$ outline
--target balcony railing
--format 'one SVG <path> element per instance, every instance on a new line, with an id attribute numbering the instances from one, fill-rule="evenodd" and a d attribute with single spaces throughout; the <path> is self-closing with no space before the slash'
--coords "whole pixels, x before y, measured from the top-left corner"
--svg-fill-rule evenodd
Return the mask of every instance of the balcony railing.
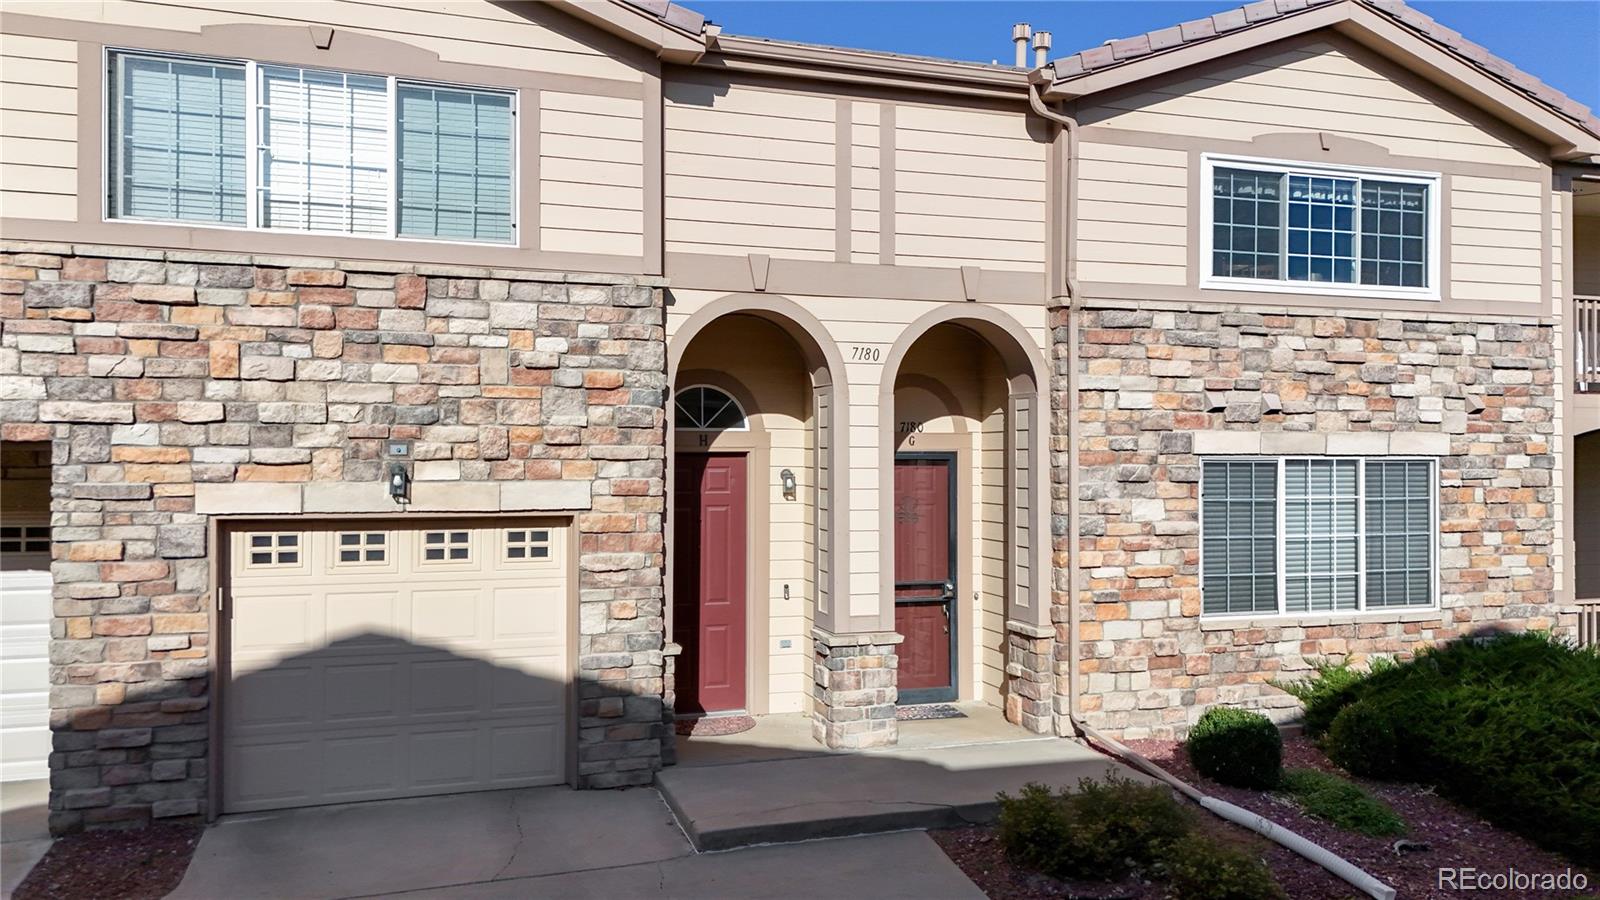
<path id="1" fill-rule="evenodd" d="M 1578 599 L 1577 603 L 1579 616 L 1578 621 L 1578 642 L 1581 647 L 1600 647 L 1600 599 Z"/>
<path id="2" fill-rule="evenodd" d="M 1576 368 L 1575 377 L 1575 388 L 1580 393 L 1600 393 L 1600 296 L 1580 296 L 1574 298 Z"/>

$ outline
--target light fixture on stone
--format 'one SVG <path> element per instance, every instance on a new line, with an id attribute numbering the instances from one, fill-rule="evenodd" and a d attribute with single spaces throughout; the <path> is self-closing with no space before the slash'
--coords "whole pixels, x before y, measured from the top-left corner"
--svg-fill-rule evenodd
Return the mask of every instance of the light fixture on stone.
<path id="1" fill-rule="evenodd" d="M 409 477 L 404 465 L 397 463 L 392 463 L 389 472 L 389 495 L 398 503 L 403 503 L 407 500 L 409 481 Z"/>
<path id="2" fill-rule="evenodd" d="M 794 500 L 796 496 L 797 484 L 796 477 L 792 470 L 785 468 L 780 473 L 780 479 L 782 491 L 786 500 Z"/>

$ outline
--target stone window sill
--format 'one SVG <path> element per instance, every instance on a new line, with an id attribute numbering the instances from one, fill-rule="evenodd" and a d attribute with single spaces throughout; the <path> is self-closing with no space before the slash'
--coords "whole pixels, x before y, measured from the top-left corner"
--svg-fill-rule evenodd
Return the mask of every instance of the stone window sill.
<path id="1" fill-rule="evenodd" d="M 1279 615 L 1255 617 L 1200 618 L 1201 631 L 1220 631 L 1280 627 L 1310 627 L 1355 624 L 1395 624 L 1432 621 L 1442 622 L 1446 614 L 1442 609 L 1428 609 L 1358 613 L 1330 613 Z"/>

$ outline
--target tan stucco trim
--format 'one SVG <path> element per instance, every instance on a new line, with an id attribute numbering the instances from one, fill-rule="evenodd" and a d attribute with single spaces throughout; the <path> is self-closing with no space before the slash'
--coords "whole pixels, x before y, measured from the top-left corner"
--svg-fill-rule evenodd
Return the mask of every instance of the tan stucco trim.
<path id="1" fill-rule="evenodd" d="M 896 186 L 896 146 L 897 142 L 896 105 L 888 102 L 880 104 L 879 128 L 880 160 L 878 197 L 879 201 L 879 263 L 883 266 L 895 266 L 897 225 L 896 214 L 897 201 Z"/>
<path id="2" fill-rule="evenodd" d="M 828 439 L 832 505 L 826 517 L 816 516 L 814 546 L 826 538 L 830 549 L 831 571 L 827 591 L 833 603 L 816 605 L 814 624 L 836 634 L 875 630 L 877 617 L 851 617 L 839 612 L 840 601 L 849 596 L 849 530 L 847 500 L 849 493 L 849 400 L 843 358 L 828 331 L 812 314 L 785 296 L 748 293 L 724 296 L 704 306 L 678 327 L 667 344 L 667 383 L 676 385 L 682 357 L 697 334 L 723 315 L 754 315 L 778 326 L 795 342 L 811 375 L 812 388 L 827 392 L 831 403 Z M 667 416 L 668 478 L 672 478 L 675 441 L 671 415 Z M 665 524 L 667 546 L 672 544 L 673 500 L 670 490 Z M 816 436 L 815 411 L 813 407 L 813 440 Z M 819 582 L 815 589 L 820 597 L 823 588 Z M 668 578 L 668 606 L 671 600 Z"/>
<path id="3" fill-rule="evenodd" d="M 1332 28 L 1487 111 L 1546 144 L 1558 159 L 1600 153 L 1600 138 L 1418 35 L 1357 3 L 1347 2 L 1310 8 L 1203 42 L 1187 44 L 1102 70 L 1052 83 L 1045 93 L 1045 100 L 1074 100 L 1174 72 L 1319 29 Z"/>
<path id="4" fill-rule="evenodd" d="M 644 74 L 643 119 L 643 271 L 650 274 L 662 274 L 664 270 L 664 196 L 665 140 L 663 82 L 660 71 Z M 531 179 L 537 184 L 539 179 Z"/>
<path id="5" fill-rule="evenodd" d="M 738 401 L 747 414 L 748 431 L 692 432 L 675 434 L 674 461 L 685 455 L 743 455 L 746 459 L 746 634 L 746 711 L 753 716 L 770 712 L 770 620 L 771 616 L 770 563 L 763 549 L 770 546 L 770 507 L 766 490 L 770 487 L 770 435 L 758 420 L 760 409 L 753 396 L 735 379 L 722 372 L 705 369 L 680 370 L 674 383 L 711 385 L 726 391 Z M 672 640 L 673 612 L 666 607 L 664 615 L 667 638 Z M 669 472 L 668 489 L 675 493 L 675 476 Z"/>
<path id="6" fill-rule="evenodd" d="M 1044 359 L 1025 329 L 1000 310 L 978 304 L 944 304 L 929 311 L 904 328 L 885 357 L 880 376 L 878 404 L 879 535 L 893 535 L 892 487 L 895 440 L 895 388 L 900 366 L 916 341 L 937 325 L 949 323 L 969 329 L 998 355 L 1007 377 L 1009 389 L 1007 425 L 1006 518 L 1008 533 L 1016 521 L 1011 454 L 1017 452 L 1008 437 L 1019 428 L 1009 415 L 1009 402 L 1019 397 L 1030 398 L 1030 414 L 1024 428 L 1031 434 L 1027 486 L 1030 540 L 1028 567 L 1033 595 L 1023 607 L 1015 595 L 1011 560 L 1007 565 L 1006 618 L 1048 625 L 1049 497 L 1045 451 L 1049 426 L 1048 403 L 1039 402 L 1051 383 Z M 879 540 L 880 630 L 892 630 L 894 621 L 893 590 L 894 552 L 892 540 Z"/>
<path id="7" fill-rule="evenodd" d="M 1565 562 L 1562 587 L 1558 595 L 1558 602 L 1568 604 L 1576 602 L 1576 530 L 1578 526 L 1575 487 L 1579 474 L 1576 464 L 1576 441 L 1581 432 L 1578 408 L 1585 397 L 1576 392 L 1577 329 L 1576 325 L 1575 218 L 1573 180 L 1569 172 L 1553 172 L 1552 190 L 1562 192 L 1561 232 L 1563 243 L 1561 260 L 1562 284 L 1557 298 L 1562 351 L 1555 361 L 1558 397 L 1563 398 L 1558 423 L 1558 439 L 1561 443 L 1563 480 L 1561 491 L 1565 528 L 1557 551 Z M 1550 254 L 1550 241 L 1545 241 L 1545 253 Z M 1600 417 L 1591 415 L 1591 421 Z"/>
<path id="8" fill-rule="evenodd" d="M 967 297 L 960 267 L 949 268 L 828 262 L 771 258 L 765 290 L 777 294 L 940 301 L 964 301 Z M 752 293 L 758 291 L 745 255 L 666 253 L 666 275 L 677 288 Z M 979 301 L 1025 305 L 1045 305 L 1045 277 L 1042 273 L 984 269 L 980 280 Z M 892 233 L 886 228 L 880 238 L 880 259 L 893 252 Z M 892 210 L 879 214 L 884 223 L 892 221 Z"/>

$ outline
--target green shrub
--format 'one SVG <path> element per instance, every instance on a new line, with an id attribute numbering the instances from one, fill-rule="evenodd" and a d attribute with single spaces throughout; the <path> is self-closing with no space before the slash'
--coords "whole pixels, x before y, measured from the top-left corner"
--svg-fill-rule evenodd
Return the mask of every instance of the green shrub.
<path id="1" fill-rule="evenodd" d="M 1405 823 L 1392 808 L 1357 785 L 1336 775 L 1312 769 L 1293 769 L 1284 771 L 1279 787 L 1291 797 L 1309 814 L 1348 830 L 1374 837 L 1396 836 L 1406 831 Z"/>
<path id="2" fill-rule="evenodd" d="M 1044 785 L 1026 784 L 1018 797 L 999 794 L 1001 845 L 1012 862 L 1056 877 L 1113 880 L 1153 865 L 1165 847 L 1183 836 L 1192 826 L 1192 817 L 1165 786 L 1143 783 L 1109 774 L 1105 780 L 1081 779 L 1075 792 L 1053 793 Z"/>
<path id="3" fill-rule="evenodd" d="M 1196 833 L 1171 844 L 1163 855 L 1162 863 L 1168 883 L 1169 895 L 1177 900 L 1280 900 L 1286 896 L 1262 860 L 1242 847 L 1226 845 Z"/>
<path id="4" fill-rule="evenodd" d="M 1419 781 L 1435 786 L 1442 794 L 1473 808 L 1495 825 L 1516 831 L 1545 847 L 1568 854 L 1580 865 L 1600 865 L 1600 652 L 1574 648 L 1542 634 L 1530 633 L 1463 641 L 1421 652 L 1416 659 L 1358 680 L 1353 699 L 1334 716 L 1322 742 L 1331 759 L 1357 775 Z"/>
<path id="5" fill-rule="evenodd" d="M 1276 784 L 1281 771 L 1282 737 L 1276 725 L 1264 715 L 1236 708 L 1219 706 L 1208 709 L 1189 733 L 1186 744 L 1191 761 L 1200 773 L 1224 784 L 1250 788 L 1270 788 Z"/>
<path id="6" fill-rule="evenodd" d="M 1318 737 L 1326 733 L 1338 712 L 1357 699 L 1362 685 L 1370 675 L 1381 674 L 1395 668 L 1397 664 L 1387 657 L 1374 657 L 1365 671 L 1353 668 L 1348 660 L 1337 663 L 1320 662 L 1315 667 L 1315 675 L 1301 680 L 1279 682 L 1274 680 L 1273 685 L 1297 698 L 1304 707 L 1303 724 L 1308 735 Z"/>

